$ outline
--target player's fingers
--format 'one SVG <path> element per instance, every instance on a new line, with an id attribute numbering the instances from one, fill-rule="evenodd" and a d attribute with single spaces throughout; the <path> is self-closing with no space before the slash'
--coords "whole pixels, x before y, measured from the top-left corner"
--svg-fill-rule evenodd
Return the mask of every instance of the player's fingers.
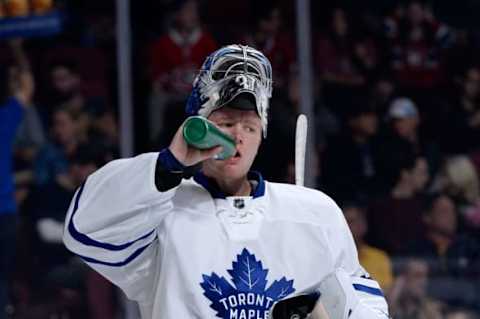
<path id="1" fill-rule="evenodd" d="M 220 152 L 221 152 L 222 148 L 221 146 L 218 146 L 213 148 L 207 149 L 202 149 L 204 150 L 193 148 L 194 147 L 189 147 L 190 152 L 190 156 L 187 157 L 191 160 L 189 160 L 189 162 L 193 162 L 195 164 L 203 161 L 213 157 Z"/>
<path id="2" fill-rule="evenodd" d="M 203 160 L 207 159 L 212 158 L 216 155 L 220 153 L 222 150 L 223 149 L 222 146 L 217 146 L 209 149 L 203 150 L 200 151 L 202 156 Z"/>
<path id="3" fill-rule="evenodd" d="M 177 156 L 182 152 L 174 153 L 175 148 L 171 146 L 171 150 L 174 155 L 182 164 L 186 166 L 190 166 L 195 165 L 203 161 L 213 157 L 222 151 L 222 147 L 218 146 L 213 148 L 203 150 L 194 148 L 187 145 L 185 147 L 185 155 Z"/>

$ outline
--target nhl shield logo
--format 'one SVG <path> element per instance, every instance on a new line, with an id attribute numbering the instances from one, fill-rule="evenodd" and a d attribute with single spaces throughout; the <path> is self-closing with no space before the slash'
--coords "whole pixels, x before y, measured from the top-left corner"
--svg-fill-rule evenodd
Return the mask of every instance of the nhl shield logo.
<path id="1" fill-rule="evenodd" d="M 208 298 L 211 302 L 210 307 L 216 311 L 216 316 L 223 319 L 265 319 L 269 318 L 269 311 L 275 302 L 284 298 L 295 291 L 293 287 L 293 280 L 288 280 L 284 277 L 276 280 L 267 288 L 267 279 L 268 269 L 264 268 L 261 261 L 256 259 L 255 255 L 251 254 L 247 249 L 243 249 L 242 253 L 237 256 L 237 260 L 232 262 L 232 269 L 228 270 L 233 286 L 223 277 L 218 276 L 214 271 L 210 276 L 203 274 L 203 280 L 200 284 L 204 291 L 204 296 Z"/>
<path id="2" fill-rule="evenodd" d="M 240 209 L 246 208 L 245 207 L 245 203 L 244 199 L 234 199 L 234 203 L 233 203 L 235 208 Z"/>

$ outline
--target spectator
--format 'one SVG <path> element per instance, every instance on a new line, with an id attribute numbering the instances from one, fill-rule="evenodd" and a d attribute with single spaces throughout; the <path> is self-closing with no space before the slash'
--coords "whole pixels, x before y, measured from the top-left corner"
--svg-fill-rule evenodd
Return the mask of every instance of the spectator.
<path id="1" fill-rule="evenodd" d="M 431 138 L 427 138 L 422 134 L 420 125 L 422 121 L 420 114 L 415 104 L 410 98 L 400 97 L 394 99 L 391 103 L 386 116 L 387 126 L 383 136 L 382 144 L 385 152 L 388 157 L 388 153 L 395 152 L 394 148 L 401 147 L 402 142 L 409 144 L 416 154 L 424 157 L 428 162 L 428 166 L 432 175 L 438 171 L 441 155 L 439 149 L 436 144 Z"/>
<path id="2" fill-rule="evenodd" d="M 332 12 L 327 31 L 319 35 L 316 48 L 316 62 L 318 66 L 318 71 L 323 83 L 323 87 L 326 104 L 332 107 L 336 114 L 342 116 L 348 112 L 348 108 L 352 103 L 356 96 L 362 92 L 368 79 L 369 73 L 373 72 L 377 65 L 377 56 L 375 43 L 368 38 L 360 39 L 356 39 L 353 33 L 354 26 L 352 26 L 346 11 L 340 8 L 335 8 Z"/>
<path id="3" fill-rule="evenodd" d="M 476 42 L 473 30 L 469 30 L 469 28 L 456 27 L 455 32 L 454 41 L 446 53 L 447 53 L 445 60 L 448 78 L 453 80 L 453 82 L 459 77 L 464 77 L 463 73 L 477 63 L 478 63 L 478 50 L 475 43 Z M 454 84 L 456 83 L 449 83 Z"/>
<path id="4" fill-rule="evenodd" d="M 443 120 L 445 126 L 447 124 L 450 130 L 442 132 L 442 143 L 446 152 L 456 154 L 463 154 L 476 151 L 480 151 L 478 144 L 480 137 L 480 69 L 471 65 L 465 72 L 462 78 L 458 81 L 460 85 L 460 91 L 456 100 L 454 100 L 450 109 Z"/>
<path id="5" fill-rule="evenodd" d="M 46 90 L 48 94 L 43 100 L 46 110 L 43 116 L 49 116 L 48 120 L 43 119 L 45 123 L 55 126 L 53 113 L 60 109 L 67 111 L 75 120 L 75 133 L 79 140 L 91 140 L 107 149 L 110 154 L 117 155 L 118 133 L 115 118 L 113 111 L 108 107 L 106 98 L 100 90 L 88 90 L 89 83 L 85 83 L 79 69 L 77 64 L 67 59 L 60 60 L 57 57 L 49 68 L 49 82 Z M 92 88 L 100 85 L 93 83 Z"/>
<path id="6" fill-rule="evenodd" d="M 424 157 L 417 157 L 415 167 L 413 173 L 413 184 L 417 194 L 422 195 L 424 195 L 427 191 L 427 186 L 430 180 L 429 165 L 427 161 Z"/>
<path id="7" fill-rule="evenodd" d="M 381 185 L 388 193 L 370 202 L 368 217 L 370 227 L 370 231 L 368 236 L 369 242 L 380 248 L 385 250 L 390 254 L 397 254 L 404 253 L 409 243 L 419 237 L 422 231 L 423 227 L 421 216 L 422 210 L 422 198 L 419 194 L 425 185 L 425 178 L 416 179 L 415 175 L 425 163 L 422 158 L 416 156 L 411 148 L 407 147 L 399 148 L 396 153 L 391 153 L 389 157 L 384 159 L 385 163 L 380 167 L 378 175 L 381 177 Z"/>
<path id="8" fill-rule="evenodd" d="M 30 213 L 34 218 L 36 234 L 35 251 L 38 263 L 35 270 L 38 275 L 34 276 L 39 281 L 37 289 L 44 291 L 44 298 L 54 305 L 54 311 L 59 313 L 66 312 L 71 316 L 73 311 L 84 311 L 79 309 L 80 305 L 88 305 L 88 313 L 83 313 L 90 318 L 114 318 L 112 287 L 105 279 L 98 278 L 66 249 L 62 241 L 64 226 L 65 213 L 68 209 L 76 189 L 99 167 L 104 164 L 104 155 L 91 144 L 80 144 L 69 160 L 68 179 L 70 184 L 61 183 L 57 181 L 38 187 L 32 195 Z M 73 294 L 79 302 L 72 303 L 71 297 L 66 297 Z M 92 279 L 95 283 L 95 287 L 92 286 Z"/>
<path id="9" fill-rule="evenodd" d="M 391 134 L 398 138 L 408 141 L 416 151 L 417 153 L 421 153 L 418 129 L 420 123 L 420 119 L 418 111 L 412 100 L 404 97 L 400 98 L 397 98 L 393 100 L 388 111 L 387 117 L 391 124 L 392 130 Z"/>
<path id="10" fill-rule="evenodd" d="M 196 71 L 200 68 L 203 61 L 208 54 L 216 49 L 216 44 L 211 34 L 201 27 L 197 0 L 181 0 L 176 2 L 172 12 L 172 23 L 167 32 L 151 44 L 149 51 L 149 59 L 148 74 L 152 83 L 152 90 L 149 114 L 151 138 L 156 138 L 166 121 L 165 112 L 168 107 L 178 108 L 180 113 L 183 113 L 183 105 L 186 98 L 191 89 L 191 84 Z"/>
<path id="11" fill-rule="evenodd" d="M 194 74 L 210 51 L 216 48 L 216 44 L 213 38 L 201 25 L 198 9 L 198 2 L 194 0 L 177 1 L 172 12 L 173 19 L 172 23 L 167 32 L 152 44 L 150 50 L 150 58 L 149 73 L 154 84 L 154 88 L 160 88 L 164 89 L 170 93 L 177 94 L 182 98 L 190 91 Z"/>
<path id="12" fill-rule="evenodd" d="M 43 146 L 46 141 L 44 130 L 39 113 L 33 104 L 29 107 L 24 109 L 22 122 L 17 130 L 14 146 L 14 159 L 15 163 L 14 168 L 15 174 L 16 198 L 19 205 L 21 205 L 27 197 L 30 189 L 34 182 L 33 169 L 33 162 L 39 149 Z M 9 45 L 15 61 L 22 68 L 30 68 L 30 62 L 24 49 L 24 41 L 21 37 L 9 40 Z"/>
<path id="13" fill-rule="evenodd" d="M 404 17 L 398 21 L 397 36 L 392 38 L 389 44 L 390 64 L 394 77 L 398 83 L 400 89 L 403 93 L 413 98 L 417 102 L 421 114 L 428 113 L 428 117 L 423 118 L 422 130 L 432 138 L 437 138 L 444 128 L 440 125 L 441 114 L 446 102 L 442 96 L 446 90 L 445 52 L 451 45 L 452 32 L 449 27 L 436 20 L 430 8 L 421 1 L 411 1 L 406 8 Z"/>
<path id="14" fill-rule="evenodd" d="M 471 310 L 463 308 L 451 308 L 453 309 L 448 309 L 446 312 L 445 319 L 477 319 L 479 318 L 478 314 L 477 314 Z"/>
<path id="15" fill-rule="evenodd" d="M 390 105 L 397 91 L 396 82 L 389 76 L 385 74 L 380 76 L 372 82 L 371 89 L 370 97 L 371 103 L 376 111 L 380 118 L 385 118 Z"/>
<path id="16" fill-rule="evenodd" d="M 287 81 L 294 65 L 295 61 L 295 44 L 291 35 L 283 29 L 283 20 L 282 13 L 278 5 L 274 5 L 269 1 L 264 1 L 255 4 L 253 24 L 253 30 L 241 39 L 241 43 L 251 46 L 263 52 L 268 57 L 272 64 L 272 69 L 275 76 L 274 86 L 284 88 L 287 86 Z"/>
<path id="17" fill-rule="evenodd" d="M 10 96 L 4 104 L 0 105 L 0 210 L 0 310 L 0 319 L 7 318 L 6 313 L 6 307 L 8 303 L 8 287 L 12 272 L 15 252 L 16 240 L 17 214 L 17 206 L 14 195 L 14 184 L 12 172 L 13 166 L 12 160 L 13 156 L 13 145 L 16 131 L 23 118 L 24 108 L 30 106 L 34 88 L 34 84 L 32 75 L 28 68 L 11 68 L 9 76 Z"/>
<path id="18" fill-rule="evenodd" d="M 400 274 L 396 279 L 389 298 L 391 316 L 396 319 L 442 319 L 441 311 L 442 305 L 436 301 L 430 298 L 427 294 L 427 290 L 429 274 L 428 264 L 420 259 L 407 259 L 401 270 Z"/>
<path id="19" fill-rule="evenodd" d="M 78 65 L 74 62 L 65 58 L 62 60 L 54 60 L 48 70 L 49 74 L 47 86 L 45 89 L 46 93 L 42 100 L 45 110 L 43 115 L 45 123 L 50 124 L 48 120 L 56 109 L 60 107 L 66 108 L 79 118 L 79 127 L 82 127 L 84 132 L 88 129 L 89 121 L 102 116 L 107 112 L 106 99 L 102 95 L 92 93 L 87 95 L 86 88 L 87 84 L 83 81 Z"/>
<path id="20" fill-rule="evenodd" d="M 450 30 L 446 25 L 442 24 L 436 20 L 429 8 L 419 1 L 411 1 L 406 8 L 404 15 L 400 13 L 386 19 L 386 37 L 390 40 L 391 60 L 391 66 L 394 72 L 396 78 L 402 87 L 407 88 L 422 89 L 433 88 L 441 83 L 444 79 L 444 70 L 442 62 L 442 49 L 448 47 L 450 39 Z"/>
<path id="21" fill-rule="evenodd" d="M 50 83 L 49 93 L 44 103 L 47 106 L 54 109 L 63 105 L 70 105 L 73 109 L 77 110 L 82 108 L 83 100 L 81 89 L 81 79 L 76 66 L 73 62 L 67 61 L 59 61 L 52 64 L 49 69 Z"/>
<path id="22" fill-rule="evenodd" d="M 16 166 L 23 166 L 30 167 L 39 149 L 45 144 L 46 140 L 45 131 L 38 112 L 34 106 L 29 108 L 25 109 L 24 118 L 18 129 L 15 141 L 16 163 L 21 165 Z"/>
<path id="23" fill-rule="evenodd" d="M 366 243 L 365 236 L 368 230 L 368 224 L 365 215 L 364 208 L 355 203 L 347 203 L 342 205 L 342 209 L 355 241 L 357 248 L 360 263 L 367 271 L 379 284 L 383 290 L 388 292 L 393 282 L 392 268 L 391 261 L 387 253 L 371 246 Z"/>
<path id="24" fill-rule="evenodd" d="M 425 257 L 433 258 L 434 265 L 431 269 L 433 273 L 448 274 L 452 276 L 458 276 L 477 275 L 478 271 L 475 266 L 480 260 L 480 248 L 477 243 L 467 236 L 463 234 L 458 233 L 458 215 L 456 207 L 454 203 L 450 197 L 442 193 L 438 193 L 430 196 L 426 202 L 423 220 L 426 225 L 424 235 L 421 240 L 413 243 L 411 253 Z"/>
<path id="25" fill-rule="evenodd" d="M 343 134 L 330 140 L 323 156 L 321 173 L 322 177 L 322 185 L 327 193 L 337 197 L 337 199 L 353 198 L 366 199 L 373 195 L 375 188 L 375 179 L 376 175 L 375 158 L 376 145 L 374 139 L 377 133 L 378 120 L 375 111 L 367 105 L 363 104 L 357 104 L 348 115 L 347 124 L 347 128 Z"/>
<path id="26" fill-rule="evenodd" d="M 480 226 L 480 183 L 476 168 L 468 157 L 463 155 L 459 155 L 450 157 L 446 159 L 442 169 L 438 175 L 432 188 L 437 191 L 442 191 L 449 195 L 455 202 L 461 214 L 467 222 L 467 229 L 472 230 L 473 234 Z"/>
<path id="27" fill-rule="evenodd" d="M 37 185 L 44 185 L 49 183 L 58 182 L 66 184 L 71 184 L 67 177 L 68 165 L 68 158 L 75 153 L 77 146 L 80 141 L 77 131 L 77 122 L 71 112 L 65 109 L 60 108 L 52 114 L 53 120 L 52 137 L 52 141 L 47 143 L 40 151 L 37 158 L 35 168 L 35 177 Z"/>
<path id="28" fill-rule="evenodd" d="M 38 243 L 39 247 L 38 252 L 43 255 L 40 260 L 41 266 L 39 270 L 40 273 L 46 273 L 57 265 L 65 265 L 72 256 L 65 248 L 62 242 L 63 230 L 63 224 L 65 217 L 65 213 L 68 209 L 71 200 L 77 188 L 85 181 L 86 177 L 95 171 L 102 163 L 103 159 L 101 154 L 88 144 L 80 144 L 69 158 L 69 162 L 66 173 L 71 184 L 60 183 L 56 180 L 39 186 L 32 197 L 31 214 L 36 218 L 36 229 L 39 239 Z"/>
<path id="29" fill-rule="evenodd" d="M 480 272 L 480 246 L 478 242 L 466 235 L 458 232 L 458 217 L 456 208 L 454 203 L 447 195 L 439 193 L 431 196 L 426 202 L 423 218 L 425 229 L 424 235 L 411 244 L 409 252 L 413 255 L 420 256 L 430 261 L 430 270 L 435 279 L 432 283 L 432 292 L 439 298 L 453 303 L 466 302 L 476 303 L 475 290 Z M 454 280 L 455 285 L 451 285 Z"/>
<path id="30" fill-rule="evenodd" d="M 445 182 L 444 189 L 461 204 L 473 204 L 480 200 L 480 191 L 479 178 L 475 167 L 470 159 L 466 156 L 459 155 L 447 158 L 445 163 L 444 172 L 446 180 Z"/>
<path id="31" fill-rule="evenodd" d="M 383 32 L 385 37 L 388 41 L 392 41 L 399 37 L 399 31 L 400 23 L 405 17 L 405 5 L 399 2 L 396 2 L 390 9 L 388 13 L 385 15 L 383 23 Z"/>

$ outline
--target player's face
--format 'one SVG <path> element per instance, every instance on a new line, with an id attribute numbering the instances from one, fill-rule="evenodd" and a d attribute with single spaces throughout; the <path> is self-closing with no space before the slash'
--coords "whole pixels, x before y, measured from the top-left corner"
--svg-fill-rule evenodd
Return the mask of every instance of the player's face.
<path id="1" fill-rule="evenodd" d="M 204 172 L 209 176 L 216 178 L 229 179 L 237 179 L 246 176 L 254 160 L 261 142 L 262 130 L 261 120 L 255 111 L 247 111 L 224 107 L 212 113 L 208 119 L 217 125 L 223 131 L 230 135 L 235 139 L 237 152 L 234 157 L 224 160 L 217 160 L 211 159 L 204 162 L 203 167 Z"/>

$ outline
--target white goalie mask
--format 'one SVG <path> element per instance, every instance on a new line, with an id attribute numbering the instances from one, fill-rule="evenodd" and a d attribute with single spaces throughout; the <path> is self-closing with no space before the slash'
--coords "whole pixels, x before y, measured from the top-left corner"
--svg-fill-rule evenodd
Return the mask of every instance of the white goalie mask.
<path id="1" fill-rule="evenodd" d="M 255 109 L 262 122 L 263 137 L 266 137 L 268 118 L 269 99 L 272 95 L 272 71 L 270 62 L 261 52 L 251 47 L 240 45 L 228 45 L 214 52 L 207 57 L 193 83 L 193 89 L 187 101 L 186 111 L 188 115 L 199 115 L 207 117 L 214 111 L 228 104 L 234 100 L 240 103 L 233 103 L 241 109 Z"/>

